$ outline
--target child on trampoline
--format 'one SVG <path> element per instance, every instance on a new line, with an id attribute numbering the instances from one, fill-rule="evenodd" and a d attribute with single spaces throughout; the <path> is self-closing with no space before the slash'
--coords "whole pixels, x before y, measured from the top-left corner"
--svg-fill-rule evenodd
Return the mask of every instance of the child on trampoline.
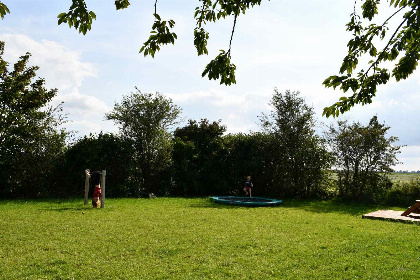
<path id="1" fill-rule="evenodd" d="M 87 168 L 85 171 L 88 176 L 88 177 L 92 179 L 92 183 L 96 186 L 95 187 L 92 200 L 92 204 L 93 208 L 100 208 L 101 206 L 101 186 L 100 188 L 101 172 L 99 171 L 95 171 L 91 173 L 90 172 Z"/>
<path id="2" fill-rule="evenodd" d="M 245 184 L 244 190 L 246 194 L 247 196 L 249 191 L 249 196 L 252 197 L 252 192 L 251 192 L 253 185 L 251 180 L 251 176 L 247 176 L 247 178 Z"/>

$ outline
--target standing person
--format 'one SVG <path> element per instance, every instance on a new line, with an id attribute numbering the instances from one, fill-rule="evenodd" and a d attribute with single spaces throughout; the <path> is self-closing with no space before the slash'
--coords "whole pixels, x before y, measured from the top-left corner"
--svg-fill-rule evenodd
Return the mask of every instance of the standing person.
<path id="1" fill-rule="evenodd" d="M 92 204 L 94 208 L 100 208 L 101 204 L 101 199 L 100 201 L 101 195 L 101 186 L 100 188 L 101 172 L 99 171 L 95 171 L 91 173 L 90 172 L 88 169 L 84 171 L 86 172 L 86 173 L 92 180 L 93 185 L 95 185 L 95 187 L 92 200 Z"/>
<path id="2" fill-rule="evenodd" d="M 246 194 L 247 196 L 249 191 L 249 196 L 252 197 L 252 191 L 251 193 L 253 185 L 251 180 L 251 176 L 247 176 L 247 178 L 245 184 L 244 190 Z"/>

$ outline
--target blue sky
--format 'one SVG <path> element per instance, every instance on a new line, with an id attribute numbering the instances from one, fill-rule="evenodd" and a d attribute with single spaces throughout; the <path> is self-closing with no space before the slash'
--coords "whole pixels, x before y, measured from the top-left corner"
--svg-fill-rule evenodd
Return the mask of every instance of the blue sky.
<path id="1" fill-rule="evenodd" d="M 154 1 L 132 1 L 130 8 L 120 11 L 115 11 L 114 1 L 86 0 L 89 9 L 94 11 L 97 16 L 90 31 L 84 36 L 65 25 L 57 26 L 57 14 L 66 12 L 71 4 L 71 0 L 2 0 L 12 11 L 0 23 L 0 40 L 6 41 L 5 58 L 11 64 L 28 51 L 32 53 L 31 64 L 40 66 L 39 76 L 45 78 L 47 87 L 59 89 L 59 93 L 54 102 L 64 101 L 64 110 L 71 122 L 66 125 L 68 129 L 75 130 L 81 135 L 103 131 L 118 131 L 113 122 L 103 120 L 106 113 L 136 86 L 143 92 L 159 92 L 169 97 L 183 109 L 183 120 L 207 118 L 211 121 L 221 119 L 231 133 L 255 131 L 259 130 L 258 116 L 271 110 L 268 104 L 276 86 L 282 93 L 286 90 L 298 91 L 315 110 L 317 119 L 326 125 L 335 120 L 322 117 L 322 109 L 342 96 L 342 92 L 324 88 L 321 82 L 329 76 L 337 73 L 346 52 L 346 45 L 350 37 L 345 30 L 345 26 L 353 9 L 354 0 L 281 0 L 263 1 L 261 6 L 254 8 L 238 18 L 232 45 L 232 62 L 237 65 L 236 79 L 238 84 L 227 87 L 200 77 L 205 65 L 218 54 L 219 50 L 228 48 L 233 17 L 205 27 L 211 33 L 208 45 L 209 55 L 197 57 L 193 43 L 194 9 L 199 1 L 187 0 L 159 0 L 158 12 L 163 19 L 174 19 L 178 39 L 174 45 L 164 46 L 154 59 L 138 54 L 143 42 L 147 40 L 153 21 Z M 399 145 L 406 145 L 398 157 L 405 164 L 396 166 L 395 169 L 420 170 L 420 164 L 420 86 L 420 74 L 417 70 L 409 79 L 398 83 L 394 81 L 380 88 L 372 105 L 358 106 L 342 116 L 352 121 L 366 123 L 374 115 L 391 127 L 390 134 L 400 138 Z M 380 11 L 389 16 L 388 7 L 382 6 Z"/>

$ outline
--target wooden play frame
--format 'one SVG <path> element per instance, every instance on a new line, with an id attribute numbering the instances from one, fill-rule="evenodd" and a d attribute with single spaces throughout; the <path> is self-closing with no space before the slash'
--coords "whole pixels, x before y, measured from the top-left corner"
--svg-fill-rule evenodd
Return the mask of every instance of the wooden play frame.
<path id="1" fill-rule="evenodd" d="M 407 216 L 412 213 L 419 214 L 420 214 L 420 200 L 416 200 L 416 202 L 403 213 L 400 215 L 405 216 Z"/>
<path id="2" fill-rule="evenodd" d="M 101 189 L 101 208 L 104 208 L 105 206 L 105 186 L 106 170 L 102 170 L 101 173 L 101 179 L 100 183 Z M 89 186 L 90 186 L 89 181 L 89 177 L 86 173 L 85 182 L 85 192 L 84 201 L 84 205 L 86 205 L 88 204 L 88 200 Z"/>

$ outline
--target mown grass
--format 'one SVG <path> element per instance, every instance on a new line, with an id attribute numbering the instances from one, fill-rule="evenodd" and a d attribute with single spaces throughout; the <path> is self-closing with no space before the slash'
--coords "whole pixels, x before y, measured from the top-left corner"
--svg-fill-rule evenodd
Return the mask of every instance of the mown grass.
<path id="1" fill-rule="evenodd" d="M 0 201 L 0 279 L 240 279 L 416 279 L 420 272 L 420 227 L 416 225 L 363 219 L 360 215 L 378 209 L 374 206 L 316 201 L 286 201 L 283 206 L 272 208 L 248 208 L 217 205 L 206 198 L 187 199 L 179 198 L 159 198 L 155 199 L 107 199 L 105 209 L 92 209 L 79 200 L 55 201 Z"/>

